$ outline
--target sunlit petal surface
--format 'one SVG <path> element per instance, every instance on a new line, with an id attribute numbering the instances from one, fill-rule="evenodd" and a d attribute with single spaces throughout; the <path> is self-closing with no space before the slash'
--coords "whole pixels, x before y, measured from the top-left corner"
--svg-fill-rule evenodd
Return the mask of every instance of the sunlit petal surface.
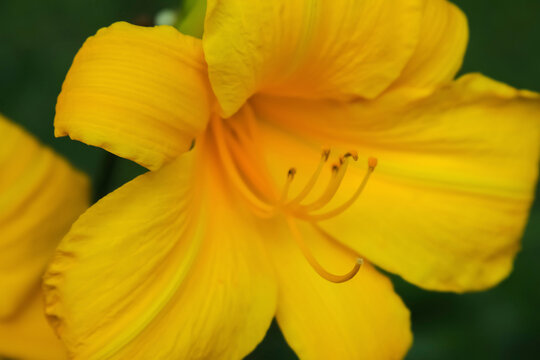
<path id="1" fill-rule="evenodd" d="M 55 136 L 68 136 L 91 145 L 102 147 L 117 155 L 134 161 L 150 169 L 156 169 L 191 147 L 193 139 L 203 130 L 208 120 L 210 103 L 206 70 L 200 40 L 180 34 L 176 29 L 168 26 L 146 28 L 125 23 L 117 23 L 107 28 L 101 29 L 97 34 L 87 40 L 75 58 L 64 83 L 57 103 L 55 122 Z"/>
<path id="2" fill-rule="evenodd" d="M 275 311 L 277 292 L 271 268 L 264 254 L 255 219 L 234 205 L 234 200 L 222 191 L 217 174 L 205 164 L 204 154 L 192 151 L 155 173 L 144 174 L 101 200 L 80 218 L 62 243 L 45 278 L 46 298 L 46 312 L 74 358 L 172 358 L 177 359 L 200 358 L 241 358 L 251 351 L 263 337 Z"/>
<path id="3" fill-rule="evenodd" d="M 397 78 L 411 56 L 420 38 L 420 20 L 423 8 L 423 0 L 388 1 L 372 0 L 363 1 L 345 0 L 340 2 L 338 7 L 335 3 L 322 0 L 294 0 L 254 1 L 230 0 L 222 1 L 210 0 L 208 5 L 203 42 L 212 86 L 226 116 L 231 115 L 255 92 L 268 92 L 291 96 L 315 98 L 327 97 L 345 99 L 357 96 L 372 98 L 378 95 L 393 81 Z"/>
<path id="4" fill-rule="evenodd" d="M 260 132 L 266 139 L 268 162 L 276 180 L 283 182 L 283 169 L 295 165 L 297 186 L 290 191 L 294 194 L 307 181 L 319 158 L 321 143 L 335 144 L 336 152 L 357 149 L 361 158 L 373 155 L 379 159 L 379 164 L 369 183 L 357 202 L 341 214 L 321 220 L 321 225 L 346 244 L 387 270 L 398 273 L 407 280 L 428 289 L 460 291 L 482 289 L 493 285 L 508 275 L 526 222 L 536 183 L 540 140 L 540 102 L 537 95 L 516 90 L 478 75 L 469 75 L 427 97 L 401 105 L 403 94 L 380 100 L 380 104 L 363 102 L 346 106 L 330 102 L 297 101 L 266 98 L 256 102 L 255 109 L 259 117 L 268 122 Z M 327 209 L 335 208 L 351 197 L 365 173 L 365 162 L 351 163 L 339 190 Z"/>

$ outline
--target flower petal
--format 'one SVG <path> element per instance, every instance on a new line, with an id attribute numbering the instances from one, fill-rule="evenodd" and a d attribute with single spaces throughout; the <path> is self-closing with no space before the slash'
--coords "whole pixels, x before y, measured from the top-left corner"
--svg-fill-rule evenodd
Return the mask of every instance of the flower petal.
<path id="1" fill-rule="evenodd" d="M 320 144 L 335 145 L 335 151 L 358 150 L 361 158 L 378 157 L 379 164 L 364 192 L 349 210 L 321 224 L 330 233 L 388 271 L 398 273 L 407 280 L 427 289 L 461 291 L 482 289 L 492 286 L 508 275 L 526 222 L 537 179 L 540 144 L 540 97 L 529 92 L 517 90 L 478 75 L 467 75 L 427 97 L 410 102 L 405 101 L 407 93 L 395 94 L 375 102 L 359 102 L 349 106 L 328 102 L 258 99 L 255 106 L 258 117 L 273 123 L 265 128 L 268 162 L 278 181 L 283 182 L 284 170 L 294 165 L 298 170 L 295 180 L 301 185 L 308 181 L 301 176 L 308 176 L 320 157 Z M 331 210 L 352 196 L 367 168 L 365 160 L 358 165 L 350 166 L 344 181 L 334 200 L 325 209 Z M 293 195 L 299 189 L 290 189 Z"/>
<path id="2" fill-rule="evenodd" d="M 322 278 L 310 267 L 300 251 L 294 244 L 289 233 L 270 240 L 279 281 L 280 293 L 277 312 L 277 319 L 285 337 L 289 344 L 301 359 L 402 359 L 412 342 L 410 326 L 409 312 L 400 299 L 394 292 L 391 281 L 365 262 L 356 276 L 347 282 L 338 284 L 332 283 Z M 333 248 L 307 224 L 299 228 L 314 254 L 324 266 L 336 272 L 347 272 L 355 261 L 337 248 Z"/>
<path id="3" fill-rule="evenodd" d="M 15 315 L 7 319 L 0 321 L 0 356 L 5 356 L 9 358 L 22 359 L 45 360 L 58 359 L 67 359 L 67 353 L 61 342 L 60 342 L 47 322 L 43 313 L 43 301 L 42 294 L 37 285 L 33 290 L 23 309 Z"/>
<path id="4" fill-rule="evenodd" d="M 263 337 L 274 315 L 277 292 L 271 266 L 264 257 L 254 226 L 230 199 L 210 167 L 208 158 L 198 151 L 202 146 L 199 141 L 195 149 L 157 171 L 144 174 L 104 198 L 91 208 L 77 221 L 61 244 L 54 260 L 45 277 L 46 311 L 73 358 L 170 358 L 179 359 L 202 358 L 241 358 L 251 351 Z"/>
<path id="5" fill-rule="evenodd" d="M 40 145 L 33 137 L 0 115 L 0 132 L 2 139 L 0 150 L 0 291 L 0 320 L 12 316 L 25 304 L 28 297 L 38 284 L 46 265 L 53 253 L 54 249 L 71 224 L 88 205 L 89 199 L 89 185 L 87 177 L 73 168 L 63 159 L 56 155 L 50 150 Z"/>
<path id="6" fill-rule="evenodd" d="M 422 88 L 430 88 L 451 81 L 455 76 L 461 66 L 467 45 L 468 39 L 468 26 L 466 16 L 453 4 L 444 0 L 432 0 L 426 2 L 422 18 L 422 22 L 419 42 L 412 56 L 397 81 L 392 84 L 392 88 L 403 86 Z"/>
<path id="7" fill-rule="evenodd" d="M 359 96 L 373 99 L 398 77 L 409 59 L 418 41 L 423 5 L 423 0 L 409 0 L 396 2 L 391 0 L 341 1 L 338 7 L 333 2 L 318 0 L 275 0 L 271 1 L 211 0 L 208 4 L 203 43 L 211 84 L 226 117 L 231 116 L 255 92 L 277 93 L 286 96 L 347 99 Z"/>
<path id="8" fill-rule="evenodd" d="M 101 147 L 117 155 L 134 161 L 150 169 L 154 170 L 190 148 L 193 140 L 205 127 L 209 117 L 210 96 L 205 64 L 200 40 L 183 35 L 169 25 L 147 28 L 121 22 L 100 30 L 95 36 L 89 38 L 77 54 L 64 82 L 57 104 L 55 122 L 55 136 L 68 136 L 88 144 Z"/>

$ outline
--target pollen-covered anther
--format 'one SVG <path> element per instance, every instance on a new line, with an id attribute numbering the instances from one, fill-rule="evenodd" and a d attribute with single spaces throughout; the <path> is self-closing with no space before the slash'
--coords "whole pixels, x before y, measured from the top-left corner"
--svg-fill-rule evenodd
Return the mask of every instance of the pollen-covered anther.
<path id="1" fill-rule="evenodd" d="M 368 162 L 368 166 L 371 171 L 373 171 L 377 165 L 378 163 L 378 159 L 374 157 L 369 157 Z"/>
<path id="2" fill-rule="evenodd" d="M 284 187 L 280 198 L 278 202 L 278 206 L 282 206 L 286 200 L 287 198 L 290 187 L 291 184 L 297 171 L 295 167 L 288 169 L 286 182 Z"/>
<path id="3" fill-rule="evenodd" d="M 288 178 L 294 178 L 294 175 L 295 177 L 297 171 L 296 168 L 290 168 L 288 171 L 288 175 L 287 173 Z"/>
<path id="4" fill-rule="evenodd" d="M 344 156 L 345 157 L 352 157 L 354 161 L 357 161 L 358 159 L 358 153 L 355 151 L 351 151 L 347 152 Z"/>
<path id="5" fill-rule="evenodd" d="M 328 160 L 331 150 L 328 148 L 327 150 L 326 148 L 322 150 L 322 153 L 321 157 L 324 162 L 326 162 Z"/>

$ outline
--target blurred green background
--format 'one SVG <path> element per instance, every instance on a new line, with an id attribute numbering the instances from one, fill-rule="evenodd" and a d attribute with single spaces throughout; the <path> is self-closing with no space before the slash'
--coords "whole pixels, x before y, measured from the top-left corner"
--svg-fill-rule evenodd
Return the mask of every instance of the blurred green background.
<path id="1" fill-rule="evenodd" d="M 41 140 L 69 158 L 75 165 L 89 174 L 94 183 L 95 199 L 100 197 L 142 172 L 142 168 L 105 152 L 65 138 L 57 139 L 53 137 L 53 122 L 55 102 L 65 75 L 75 54 L 85 39 L 102 27 L 119 20 L 142 23 L 150 22 L 160 9 L 178 7 L 177 0 L 1 0 L 0 5 L 0 112 L 22 125 Z M 425 292 L 393 276 L 396 289 L 412 312 L 412 320 L 415 342 L 406 359 L 540 359 L 540 202 L 536 200 L 523 241 L 523 249 L 517 258 L 513 274 L 497 287 L 487 292 L 459 295 L 447 293 Z M 471 36 L 463 72 L 477 71 L 520 88 L 540 91 L 540 0 L 499 1 L 495 0 L 455 0 L 469 17 Z M 295 354 L 287 347 L 275 323 L 262 343 L 248 359 L 296 359 Z"/>

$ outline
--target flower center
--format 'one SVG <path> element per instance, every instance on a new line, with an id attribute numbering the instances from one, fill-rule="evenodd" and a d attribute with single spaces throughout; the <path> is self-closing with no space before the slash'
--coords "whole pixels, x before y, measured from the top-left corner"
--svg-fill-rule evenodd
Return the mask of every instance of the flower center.
<path id="1" fill-rule="evenodd" d="M 339 242 L 319 226 L 318 222 L 332 218 L 342 213 L 352 206 L 361 194 L 377 164 L 377 159 L 372 157 L 368 159 L 366 173 L 354 192 L 345 202 L 329 210 L 325 210 L 338 191 L 347 172 L 349 161 L 358 161 L 358 154 L 354 151 L 350 151 L 339 157 L 339 161 L 331 167 L 331 176 L 323 192 L 314 200 L 306 203 L 306 200 L 316 187 L 322 172 L 329 159 L 331 149 L 323 149 L 319 163 L 310 178 L 300 192 L 291 198 L 289 193 L 291 185 L 295 178 L 296 168 L 290 168 L 286 174 L 286 180 L 281 193 L 275 191 L 275 186 L 269 182 L 270 177 L 254 165 L 258 163 L 257 159 L 249 159 L 251 153 L 244 151 L 257 146 L 254 142 L 254 138 L 249 134 L 249 129 L 236 130 L 224 124 L 222 119 L 216 119 L 212 124 L 215 143 L 228 177 L 256 215 L 269 219 L 283 214 L 296 243 L 308 262 L 319 275 L 331 282 L 340 283 L 352 279 L 359 271 L 363 261 L 354 251 Z M 297 219 L 305 221 L 314 228 L 319 235 L 329 242 L 353 256 L 356 260 L 351 270 L 344 275 L 337 275 L 328 271 L 319 263 L 304 239 L 296 223 Z"/>

